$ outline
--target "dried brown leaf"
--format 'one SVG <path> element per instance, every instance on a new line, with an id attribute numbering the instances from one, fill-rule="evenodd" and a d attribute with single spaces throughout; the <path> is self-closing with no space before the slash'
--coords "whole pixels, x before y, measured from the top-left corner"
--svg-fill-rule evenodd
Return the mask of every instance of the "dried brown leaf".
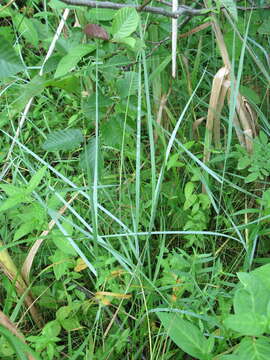
<path id="1" fill-rule="evenodd" d="M 95 24 L 87 24 L 84 29 L 85 34 L 90 38 L 96 38 L 105 40 L 109 40 L 109 36 L 106 30 L 100 26 Z"/>

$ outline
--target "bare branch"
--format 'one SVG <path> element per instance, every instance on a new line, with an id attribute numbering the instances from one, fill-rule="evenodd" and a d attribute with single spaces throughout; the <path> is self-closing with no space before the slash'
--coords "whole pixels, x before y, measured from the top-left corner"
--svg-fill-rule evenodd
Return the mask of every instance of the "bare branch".
<path id="1" fill-rule="evenodd" d="M 59 0 L 69 5 L 82 6 L 93 8 L 97 8 L 118 9 L 129 7 L 130 8 L 134 8 L 138 11 L 151 13 L 177 19 L 180 16 L 186 15 L 191 16 L 200 16 L 205 15 L 213 9 L 195 9 L 188 6 L 183 5 L 179 6 L 177 11 L 172 12 L 160 7 L 145 6 L 130 4 L 120 4 L 107 1 L 102 1 L 80 0 Z"/>

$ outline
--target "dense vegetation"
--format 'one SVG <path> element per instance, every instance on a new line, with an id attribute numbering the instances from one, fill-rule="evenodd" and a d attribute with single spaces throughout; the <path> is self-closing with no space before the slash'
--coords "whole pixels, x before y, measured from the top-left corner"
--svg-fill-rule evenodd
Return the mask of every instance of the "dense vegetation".
<path id="1" fill-rule="evenodd" d="M 172 17 L 161 15 L 141 7 L 124 7 L 120 9 L 91 8 L 65 4 L 71 1 L 14 0 L 0 2 L 0 129 L 1 133 L 0 234 L 0 359 L 138 359 L 265 360 L 270 358 L 270 262 L 269 258 L 270 176 L 270 93 L 270 0 L 187 0 L 180 3 L 185 12 L 178 18 L 177 53 L 172 52 Z M 144 5 L 161 8 L 171 13 L 170 2 L 154 0 Z M 176 77 L 172 76 L 172 59 L 176 59 Z M 122 0 L 119 4 L 142 5 L 128 0 Z"/>

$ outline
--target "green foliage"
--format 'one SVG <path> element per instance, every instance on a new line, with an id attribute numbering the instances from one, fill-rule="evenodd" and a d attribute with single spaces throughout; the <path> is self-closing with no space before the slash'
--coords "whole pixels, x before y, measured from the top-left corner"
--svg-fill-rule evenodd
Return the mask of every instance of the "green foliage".
<path id="1" fill-rule="evenodd" d="M 259 336 L 265 333 L 269 332 L 269 305 L 270 297 L 269 292 L 270 284 L 269 280 L 270 268 L 268 264 L 250 273 L 238 273 L 238 277 L 242 285 L 236 292 L 234 296 L 234 307 L 235 315 L 230 315 L 225 321 L 226 326 L 243 335 L 255 336 Z"/>
<path id="2" fill-rule="evenodd" d="M 65 75 L 74 69 L 81 59 L 86 55 L 93 52 L 96 48 L 97 47 L 93 44 L 80 44 L 70 49 L 69 53 L 62 58 L 58 63 L 54 77 L 57 78 Z"/>
<path id="3" fill-rule="evenodd" d="M 24 67 L 20 59 L 13 48 L 11 43 L 10 43 L 1 36 L 0 37 L 0 79 L 3 79 L 14 75 L 24 70 Z"/>
<path id="4" fill-rule="evenodd" d="M 197 359 L 204 360 L 211 360 L 211 352 L 213 348 L 214 343 L 212 337 L 208 340 L 204 337 L 199 329 L 195 326 L 189 322 L 183 319 L 176 314 L 172 313 L 161 313 L 163 312 L 157 314 L 160 319 L 162 324 L 166 330 L 171 339 L 183 350 L 190 355 Z"/>
<path id="5" fill-rule="evenodd" d="M 115 14 L 112 25 L 112 31 L 114 38 L 116 41 L 121 39 L 126 38 L 130 35 L 137 29 L 139 22 L 139 16 L 134 8 L 122 8 Z"/>
<path id="6" fill-rule="evenodd" d="M 185 197 L 185 201 L 183 206 L 183 210 L 188 210 L 187 222 L 184 226 L 184 230 L 189 231 L 202 231 L 207 229 L 208 219 L 208 211 L 210 206 L 210 202 L 209 197 L 205 194 L 198 194 L 194 193 L 195 188 L 196 184 L 192 182 L 188 182 L 185 186 L 184 193 Z M 203 236 L 190 234 L 185 236 L 189 241 L 186 246 L 191 246 L 195 243 L 198 247 L 203 246 Z"/>
<path id="7" fill-rule="evenodd" d="M 234 0 L 216 0 L 216 2 L 225 7 L 231 15 L 233 18 L 233 19 L 237 21 L 238 19 L 237 12 L 237 8 L 236 4 Z"/>
<path id="8" fill-rule="evenodd" d="M 2 166 L 0 192 L 0 266 L 3 270 L 3 250 L 8 251 L 19 271 L 30 249 L 37 249 L 30 270 L 29 290 L 44 323 L 40 330 L 34 323 L 23 293 L 17 292 L 15 281 L 0 270 L 2 310 L 26 336 L 26 345 L 0 326 L 0 359 L 26 358 L 27 354 L 46 360 L 67 358 L 80 360 L 157 359 L 269 359 L 269 217 L 270 213 L 269 166 L 269 64 L 268 49 L 269 43 L 268 12 L 260 9 L 244 11 L 247 1 L 218 0 L 197 2 L 196 8 L 211 7 L 221 29 L 241 94 L 247 98 L 258 118 L 256 126 L 260 135 L 253 142 L 253 151 L 248 153 L 239 145 L 235 130 L 234 99 L 221 112 L 221 142 L 225 146 L 213 151 L 214 157 L 207 165 L 203 163 L 204 118 L 209 110 L 209 97 L 213 77 L 223 65 L 212 30 L 204 16 L 190 16 L 183 22 L 179 18 L 181 43 L 177 50 L 177 77 L 171 79 L 171 18 L 128 8 L 119 10 L 91 8 L 67 5 L 58 0 L 46 2 L 31 0 L 25 2 L 18 1 L 4 9 L 0 5 L 0 74 L 1 86 L 0 109 L 0 161 Z M 97 25 L 110 35 L 107 41 L 86 38 L 84 29 L 87 23 Z M 63 29 L 54 45 L 55 34 L 66 7 L 70 10 Z M 239 61 L 248 24 L 249 26 L 243 62 Z M 194 6 L 194 0 L 185 0 L 185 6 Z M 255 6 L 269 5 L 266 0 Z M 220 10 L 226 8 L 229 18 Z"/>
<path id="9" fill-rule="evenodd" d="M 233 355 L 224 355 L 219 359 L 226 360 L 242 360 L 246 359 L 257 360 L 265 360 L 269 358 L 270 347 L 270 343 L 268 339 L 269 338 L 258 338 L 260 339 L 252 338 L 244 338 L 240 343 L 239 347 L 237 349 L 234 353 Z"/>
<path id="10" fill-rule="evenodd" d="M 2 338 L 0 341 L 1 345 L 0 352 L 1 356 L 10 358 L 11 355 L 14 359 L 13 355 L 16 356 L 16 359 L 21 360 L 27 360 L 29 359 L 28 355 L 31 354 L 35 359 L 40 360 L 39 354 L 35 352 L 27 345 L 20 339 L 14 335 L 8 330 L 1 325 L 0 328 L 0 336 L 1 334 Z M 3 339 L 6 339 L 6 344 L 5 342 Z"/>
<path id="11" fill-rule="evenodd" d="M 8 196 L 8 198 L 0 204 L 0 211 L 5 211 L 19 204 L 24 203 L 30 203 L 34 200 L 31 196 L 31 194 L 36 188 L 44 177 L 46 171 L 46 167 L 44 167 L 39 169 L 36 173 L 30 180 L 27 186 L 25 186 L 17 187 L 11 184 L 1 184 L 0 187 Z"/>
<path id="12" fill-rule="evenodd" d="M 97 174 L 100 179 L 101 179 L 104 166 L 103 159 L 103 155 L 100 146 L 97 147 L 97 139 L 93 138 L 88 141 L 88 142 L 85 147 L 84 151 L 81 155 L 80 158 L 80 163 L 81 167 L 85 169 L 92 179 L 94 179 L 95 170 L 95 166 L 97 166 Z M 96 152 L 97 154 L 97 164 L 95 164 L 96 158 Z"/>
<path id="13" fill-rule="evenodd" d="M 43 149 L 47 151 L 57 151 L 62 150 L 64 151 L 73 150 L 79 146 L 82 142 L 83 141 L 83 137 L 82 133 L 80 129 L 66 129 L 64 130 L 60 130 L 51 132 L 48 136 L 46 141 L 45 141 L 43 145 Z"/>
<path id="14" fill-rule="evenodd" d="M 247 153 L 244 149 L 239 146 L 238 147 L 239 154 L 236 154 L 238 161 L 238 169 L 242 170 L 247 168 L 250 174 L 245 178 L 245 182 L 249 183 L 253 182 L 257 180 L 262 180 L 270 174 L 270 143 L 268 142 L 268 138 L 266 134 L 261 131 L 258 137 L 254 139 L 254 147 L 253 151 L 251 155 Z"/>

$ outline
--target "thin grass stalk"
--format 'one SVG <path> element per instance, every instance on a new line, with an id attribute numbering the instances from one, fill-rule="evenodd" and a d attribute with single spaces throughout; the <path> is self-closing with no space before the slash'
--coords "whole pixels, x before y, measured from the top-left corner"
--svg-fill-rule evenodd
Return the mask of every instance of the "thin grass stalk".
<path id="1" fill-rule="evenodd" d="M 204 78 L 205 72 L 204 72 L 201 77 L 196 87 L 188 101 L 179 117 L 179 118 L 170 136 L 166 151 L 165 156 L 164 162 L 160 171 L 157 184 L 155 189 L 155 193 L 153 199 L 152 198 L 153 203 L 152 208 L 149 228 L 152 230 L 156 214 L 157 204 L 158 204 L 160 192 L 164 176 L 165 171 L 170 154 L 171 151 L 173 146 L 176 139 L 177 133 L 186 113 L 191 103 L 194 96 L 198 89 L 203 78 Z"/>
<path id="2" fill-rule="evenodd" d="M 96 91 L 95 104 L 95 148 L 94 167 L 93 190 L 93 229 L 95 254 L 98 256 L 98 248 L 97 244 L 98 230 L 98 183 L 99 175 L 98 170 L 99 166 L 98 164 L 99 158 L 98 154 L 99 154 L 99 102 L 99 92 L 98 83 L 99 85 L 98 79 L 99 75 L 98 71 L 99 53 L 99 49 L 97 45 L 96 58 L 96 63 L 95 67 L 96 69 L 95 75 L 96 86 L 95 93 Z"/>
<path id="3" fill-rule="evenodd" d="M 53 173 L 59 178 L 63 180 L 67 184 L 76 191 L 89 201 L 91 201 L 91 197 L 85 191 L 78 189 L 78 186 L 58 171 L 51 165 L 25 146 L 19 140 L 15 139 L 16 144 L 23 150 L 30 155 L 40 163 L 44 165 Z M 131 235 L 132 237 L 132 232 L 121 220 L 100 204 L 98 204 L 98 208 L 106 215 L 120 226 L 125 232 L 125 236 Z M 104 242 L 100 236 L 98 236 L 98 241 L 101 246 L 106 249 L 111 253 L 115 252 L 111 247 L 111 245 Z M 131 265 L 126 259 L 120 258 L 120 255 L 114 254 L 118 261 L 126 267 Z M 1 132 L 9 138 L 13 139 L 13 137 L 4 131 L 0 129 Z M 88 224 L 81 218 L 82 221 L 84 221 L 86 227 L 89 228 L 89 224 Z M 62 200 L 65 205 L 66 201 Z M 55 218 L 53 214 L 53 219 Z M 89 267 L 90 271 L 92 269 Z M 87 233 L 84 234 L 87 235 Z M 92 241 L 92 235 L 91 238 Z"/>
<path id="4" fill-rule="evenodd" d="M 202 49 L 203 37 L 204 36 L 200 36 L 199 39 L 198 46 L 196 51 L 196 55 L 194 63 L 191 74 L 191 78 L 192 90 L 193 88 L 197 82 L 198 75 L 201 62 Z"/>
<path id="5" fill-rule="evenodd" d="M 162 92 L 162 84 L 160 72 L 158 73 L 153 77 L 151 75 L 154 74 L 155 70 L 157 69 L 161 62 L 160 56 L 159 55 L 155 55 L 151 57 L 151 73 L 149 80 L 151 79 L 153 95 L 153 107 L 154 115 L 156 119 L 156 124 L 158 120 L 158 118 L 161 122 L 161 119 L 159 119 L 159 114 Z M 156 42 L 158 42 L 159 38 L 159 34 L 157 25 L 153 25 L 149 27 L 149 34 L 151 41 Z M 158 137 L 158 130 L 156 127 L 154 133 L 154 138 L 155 142 L 157 141 Z"/>
<path id="6" fill-rule="evenodd" d="M 137 124 L 136 147 L 136 181 L 135 186 L 136 198 L 135 200 L 136 204 L 135 217 L 135 232 L 138 232 L 139 228 L 140 214 L 140 202 L 141 196 L 140 192 L 141 182 L 141 121 L 142 113 L 141 115 L 142 97 L 142 73 L 141 62 L 139 60 L 138 79 L 138 93 L 137 116 Z M 136 235 L 135 240 L 136 241 L 135 246 L 137 258 L 139 258 L 140 249 L 139 245 L 139 241 Z M 141 55 L 139 59 L 140 60 Z"/>
<path id="7" fill-rule="evenodd" d="M 155 145 L 153 127 L 153 120 L 151 110 L 151 106 L 149 86 L 148 70 L 147 67 L 145 51 L 143 49 L 142 53 L 142 57 L 144 76 L 144 83 L 145 93 L 147 112 L 147 122 L 148 134 L 150 149 L 151 176 L 152 200 L 155 196 L 156 178 L 156 170 L 155 149 Z M 148 268 L 149 276 L 151 277 L 152 270 L 151 263 L 151 257 L 150 250 L 148 240 L 150 239 L 148 238 L 145 244 L 144 250 L 146 250 L 148 261 Z M 150 219 L 149 227 L 149 231 L 151 231 L 153 226 L 153 221 L 152 223 Z M 142 28 L 140 25 L 140 36 L 142 39 Z M 152 201 L 151 214 L 153 211 L 153 200 Z"/>
<path id="8" fill-rule="evenodd" d="M 147 66 L 145 53 L 143 50 L 142 55 L 142 56 L 144 75 L 144 79 L 145 93 L 147 109 L 147 120 L 148 132 L 150 147 L 150 151 L 151 171 L 151 175 L 152 195 L 153 195 L 155 191 L 156 181 L 156 172 L 155 151 L 154 135 L 153 128 L 153 120 L 151 110 L 150 92 L 149 87 L 148 71 Z"/>
<path id="9" fill-rule="evenodd" d="M 244 36 L 244 39 L 237 28 L 226 10 L 227 9 L 224 9 L 222 10 L 226 18 L 230 24 L 241 41 L 246 43 L 246 45 L 245 47 L 248 52 L 258 67 L 265 77 L 268 83 L 270 84 L 270 74 L 267 70 L 264 65 L 260 60 L 258 56 L 256 56 L 256 55 L 247 43 L 247 37 L 246 40 Z M 251 21 L 252 12 L 250 15 L 249 22 Z"/>
<path id="10" fill-rule="evenodd" d="M 132 247 L 132 242 L 128 241 L 128 246 L 124 245 L 126 244 L 120 240 L 120 243 L 127 257 L 126 259 L 115 250 L 111 246 L 111 245 L 105 242 L 104 237 L 99 235 L 97 239 L 99 245 L 101 246 L 114 256 L 124 268 L 128 271 L 130 271 L 130 265 L 132 262 L 129 254 L 128 247 Z M 72 226 L 84 236 L 92 241 L 93 241 L 93 235 L 92 237 L 93 230 L 91 226 L 72 208 L 70 204 L 69 204 L 54 190 L 56 196 L 58 197 L 74 216 L 88 231 L 83 230 L 82 228 L 75 223 L 70 223 L 67 218 L 62 219 Z M 41 203 L 42 207 L 46 205 Z M 132 248 L 133 253 L 135 253 L 134 249 Z M 55 189 L 50 187 L 52 191 Z M 124 235 L 127 236 L 127 234 Z M 94 257 L 94 252 L 93 255 Z"/>

